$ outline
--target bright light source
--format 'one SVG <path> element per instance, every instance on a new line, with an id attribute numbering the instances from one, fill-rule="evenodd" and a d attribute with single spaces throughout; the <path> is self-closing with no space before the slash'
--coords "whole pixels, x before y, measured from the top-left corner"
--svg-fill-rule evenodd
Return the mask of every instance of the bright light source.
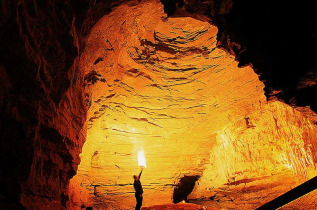
<path id="1" fill-rule="evenodd" d="M 141 166 L 145 167 L 146 169 L 146 162 L 144 154 L 144 152 L 145 151 L 142 150 L 138 151 L 138 165 Z"/>

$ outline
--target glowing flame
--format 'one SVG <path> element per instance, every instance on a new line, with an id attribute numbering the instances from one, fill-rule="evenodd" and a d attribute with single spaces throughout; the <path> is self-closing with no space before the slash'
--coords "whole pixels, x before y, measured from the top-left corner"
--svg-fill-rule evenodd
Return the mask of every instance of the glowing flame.
<path id="1" fill-rule="evenodd" d="M 144 152 L 145 151 L 141 150 L 139 151 L 138 152 L 138 165 L 141 166 L 146 167 L 146 162 L 144 154 Z"/>

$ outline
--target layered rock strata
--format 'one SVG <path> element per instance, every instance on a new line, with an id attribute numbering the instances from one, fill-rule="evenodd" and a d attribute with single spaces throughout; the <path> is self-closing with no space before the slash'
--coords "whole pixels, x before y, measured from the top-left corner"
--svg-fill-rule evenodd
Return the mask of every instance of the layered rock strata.
<path id="1" fill-rule="evenodd" d="M 201 16 L 193 16 L 181 10 L 178 16 L 166 18 L 162 5 L 157 1 L 146 1 L 134 6 L 123 4 L 101 19 L 92 30 L 80 61 L 80 70 L 85 72 L 86 102 L 89 106 L 87 139 L 81 155 L 82 160 L 76 176 L 72 179 L 70 187 L 71 191 L 72 207 L 84 205 L 99 208 L 129 209 L 134 205 L 132 175 L 138 173 L 137 154 L 140 149 L 145 151 L 147 167 L 142 176 L 142 181 L 144 188 L 144 205 L 153 205 L 171 202 L 174 188 L 183 176 L 196 176 L 200 177 L 190 198 L 201 198 L 213 196 L 216 190 L 239 189 L 241 183 L 252 188 L 270 189 L 264 182 L 274 183 L 277 178 L 281 184 L 286 176 L 287 182 L 298 183 L 314 175 L 312 169 L 315 163 L 316 135 L 316 126 L 300 112 L 279 101 L 267 102 L 263 90 L 264 86 L 250 66 L 239 68 L 235 58 L 227 52 L 217 47 L 217 28 Z M 268 193 L 260 199 L 253 194 L 240 199 L 242 203 L 254 198 L 253 208 L 273 197 Z M 280 186 L 275 192 L 277 194 L 289 190 Z M 287 174 L 282 178 L 274 174 Z"/>

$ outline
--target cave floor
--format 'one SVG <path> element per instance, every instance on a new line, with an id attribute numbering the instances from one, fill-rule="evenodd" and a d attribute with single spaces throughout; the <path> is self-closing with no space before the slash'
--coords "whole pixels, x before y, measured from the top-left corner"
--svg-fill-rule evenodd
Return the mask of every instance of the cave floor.
<path id="1" fill-rule="evenodd" d="M 215 194 L 207 198 L 193 199 L 189 199 L 189 202 L 196 204 L 200 206 L 205 206 L 209 208 L 228 209 L 255 209 L 259 207 L 281 195 L 292 189 L 305 182 L 305 178 L 299 180 L 297 176 L 295 176 L 290 172 L 286 172 L 284 173 L 276 174 L 272 174 L 272 176 L 255 179 L 246 179 L 237 181 L 230 184 L 225 187 L 220 188 L 213 190 L 214 193 Z M 280 208 L 284 210 L 289 209 L 316 209 L 317 206 L 313 207 L 311 206 L 316 204 L 312 203 L 317 200 L 317 190 L 312 192 Z M 309 176 L 311 177 L 317 173 L 312 171 Z M 310 202 L 309 199 L 313 199 Z"/>
<path id="2" fill-rule="evenodd" d="M 149 207 L 143 207 L 142 210 L 218 210 L 218 208 L 209 207 L 203 206 L 187 203 L 180 203 L 178 204 L 169 204 L 157 205 Z"/>

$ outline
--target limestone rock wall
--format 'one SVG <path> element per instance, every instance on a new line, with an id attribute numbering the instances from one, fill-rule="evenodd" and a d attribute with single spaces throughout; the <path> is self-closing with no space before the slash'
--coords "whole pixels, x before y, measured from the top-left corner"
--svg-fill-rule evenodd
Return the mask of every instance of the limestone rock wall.
<path id="1" fill-rule="evenodd" d="M 306 2 L 304 5 L 296 1 L 285 3 L 272 0 L 264 1 L 256 1 L 248 0 L 244 1 L 234 0 L 215 0 L 209 1 L 185 0 L 183 6 L 188 11 L 192 14 L 203 14 L 209 17 L 219 30 L 218 36 L 219 46 L 235 56 L 239 62 L 239 66 L 243 66 L 252 64 L 256 73 L 260 74 L 260 79 L 265 85 L 265 95 L 269 98 L 278 98 L 283 101 L 294 106 L 309 106 L 316 112 L 316 103 L 311 100 L 314 96 L 316 92 L 316 85 L 317 65 L 315 61 L 317 42 L 316 32 L 317 28 L 317 21 L 314 9 L 313 2 Z M 164 5 L 164 9 L 170 16 L 177 15 L 179 11 L 178 1 L 167 1 L 161 0 Z"/>
<path id="2" fill-rule="evenodd" d="M 136 5 L 123 4 L 101 19 L 92 30 L 80 60 L 80 70 L 85 72 L 86 102 L 89 107 L 87 139 L 81 155 L 82 160 L 76 176 L 71 180 L 70 187 L 71 208 L 78 208 L 83 205 L 103 209 L 109 208 L 122 209 L 132 208 L 134 204 L 133 175 L 138 173 L 137 156 L 138 151 L 144 150 L 147 162 L 147 167 L 141 178 L 144 189 L 144 206 L 172 202 L 173 190 L 183 176 L 201 176 L 190 198 L 202 198 L 215 195 L 215 191 L 227 186 L 240 187 L 237 183 L 251 182 L 250 186 L 269 191 L 269 186 L 252 181 L 261 180 L 271 184 L 276 180 L 284 180 L 279 176 L 271 178 L 272 174 L 283 174 L 295 184 L 314 175 L 312 170 L 316 160 L 314 153 L 316 146 L 316 126 L 300 112 L 281 102 L 267 102 L 264 93 L 264 85 L 250 66 L 239 68 L 234 56 L 217 47 L 217 27 L 210 24 L 204 16 L 192 15 L 179 8 L 176 16 L 168 18 L 163 11 L 163 5 L 158 1 L 146 1 Z M 255 208 L 272 196 L 268 194 L 259 200 L 252 195 L 237 199 L 245 202 L 252 197 L 256 200 L 250 208 Z M 274 192 L 281 193 L 288 189 L 281 187 Z M 293 181 L 292 173 L 296 174 Z"/>
<path id="3" fill-rule="evenodd" d="M 298 4 L 287 10 L 273 2 L 235 1 L 226 0 L 202 1 L 171 1 L 151 2 L 127 1 L 123 8 L 128 10 L 104 18 L 89 36 L 92 27 L 102 17 L 124 1 L 95 0 L 61 1 L 3 0 L 0 5 L 0 165 L 0 208 L 11 208 L 65 208 L 68 197 L 67 187 L 69 180 L 73 176 L 80 161 L 79 154 L 85 140 L 86 126 L 86 112 L 89 107 L 87 126 L 89 137 L 82 156 L 83 161 L 80 171 L 89 187 L 78 188 L 73 186 L 72 192 L 78 189 L 77 200 L 71 195 L 75 204 L 107 203 L 110 207 L 121 195 L 129 207 L 132 193 L 130 183 L 131 171 L 137 173 L 135 152 L 143 147 L 148 161 L 148 179 L 154 181 L 146 183 L 148 198 L 155 195 L 163 201 L 170 201 L 173 187 L 184 174 L 200 175 L 203 184 L 192 193 L 193 198 L 212 193 L 206 189 L 215 184 L 208 174 L 214 173 L 213 158 L 224 155 L 219 153 L 211 154 L 216 148 L 222 148 L 221 143 L 230 134 L 228 145 L 235 145 L 236 139 L 243 138 L 249 144 L 256 140 L 264 142 L 264 138 L 256 137 L 256 133 L 264 132 L 280 138 L 280 128 L 285 127 L 283 135 L 299 137 L 303 133 L 302 141 L 297 139 L 291 147 L 284 143 L 276 147 L 279 152 L 283 148 L 302 158 L 300 162 L 287 155 L 280 164 L 274 156 L 269 158 L 269 167 L 279 165 L 306 177 L 311 173 L 302 166 L 313 164 L 315 148 L 313 126 L 300 114 L 284 104 L 275 103 L 266 105 L 261 83 L 251 67 L 239 69 L 234 59 L 239 59 L 241 66 L 251 62 L 265 84 L 265 95 L 278 97 L 293 105 L 306 105 L 296 109 L 316 123 L 316 115 L 308 105 L 315 110 L 312 98 L 315 94 L 316 78 L 315 54 L 309 52 L 316 47 L 316 21 L 311 15 L 316 13 L 309 4 Z M 263 127 L 266 121 L 275 122 L 269 114 L 282 118 L 281 110 L 287 112 L 291 123 L 296 131 L 296 135 L 278 119 L 282 126 L 277 129 L 271 123 L 267 130 L 253 126 L 256 118 Z M 236 159 L 246 161 L 248 150 L 238 146 L 233 152 L 241 155 Z M 226 176 L 221 175 L 221 180 L 229 179 L 231 183 L 237 169 L 229 169 Z M 117 146 L 125 152 L 113 151 L 118 138 L 124 140 Z M 216 47 L 217 38 L 218 44 L 237 58 L 233 57 Z M 172 167 L 169 163 L 170 154 L 177 156 Z M 113 200 L 102 197 L 108 189 Z M 163 163 L 162 170 L 153 170 L 161 159 L 159 165 Z M 205 22 L 207 19 L 218 26 L 219 30 Z M 147 153 L 157 147 L 161 153 Z M 260 113 L 265 117 L 260 119 L 252 113 Z M 115 173 L 126 175 L 112 179 Z M 247 163 L 251 173 L 255 166 Z M 168 19 L 163 9 L 174 18 Z M 231 80 L 225 81 L 220 78 L 229 76 Z M 259 112 L 259 107 L 264 107 L 265 113 Z M 100 176 L 100 171 L 112 178 Z M 188 139 L 199 139 L 193 144 Z M 96 142 L 91 144 L 91 139 L 100 139 Z M 183 160 L 189 164 L 185 170 Z M 106 146 L 108 153 L 100 150 Z M 112 165 L 119 160 L 127 161 Z M 163 177 L 158 183 L 156 177 Z M 112 140 L 105 142 L 106 136 Z M 232 87 L 226 86 L 233 81 Z M 285 79 L 285 75 L 290 75 L 289 79 Z M 249 88 L 252 94 L 243 88 Z M 290 180 L 293 184 L 299 180 Z M 158 194 L 163 189 L 166 193 Z M 109 32 L 103 30 L 104 25 Z M 125 180 L 119 183 L 115 180 Z"/>
<path id="4" fill-rule="evenodd" d="M 85 131 L 84 127 L 86 112 L 83 97 L 82 78 L 77 69 L 77 49 L 73 42 L 77 37 L 73 34 L 69 33 L 72 29 L 72 20 L 70 7 L 66 7 L 67 3 L 58 3 L 50 0 L 44 4 L 40 2 L 30 1 L 2 1 L 1 6 L 1 75 L 1 93 L 0 97 L 1 105 L 1 159 L 1 209 L 19 209 L 23 207 L 29 209 L 61 209 L 66 208 L 67 197 L 67 186 L 70 178 L 75 174 L 79 161 L 79 154 L 85 138 Z M 64 8 L 59 11 L 56 7 Z"/>
<path id="5" fill-rule="evenodd" d="M 45 1 L 33 1 L 25 0 L 17 1 L 3 0 L 0 6 L 0 92 L 1 118 L 0 122 L 1 136 L 1 174 L 1 208 L 20 208 L 25 207 L 29 209 L 65 209 L 68 198 L 67 188 L 69 180 L 76 172 L 82 146 L 85 140 L 86 126 L 85 127 L 87 109 L 84 98 L 83 74 L 78 69 L 78 58 L 85 44 L 85 37 L 97 20 L 110 11 L 119 1 Z"/>

